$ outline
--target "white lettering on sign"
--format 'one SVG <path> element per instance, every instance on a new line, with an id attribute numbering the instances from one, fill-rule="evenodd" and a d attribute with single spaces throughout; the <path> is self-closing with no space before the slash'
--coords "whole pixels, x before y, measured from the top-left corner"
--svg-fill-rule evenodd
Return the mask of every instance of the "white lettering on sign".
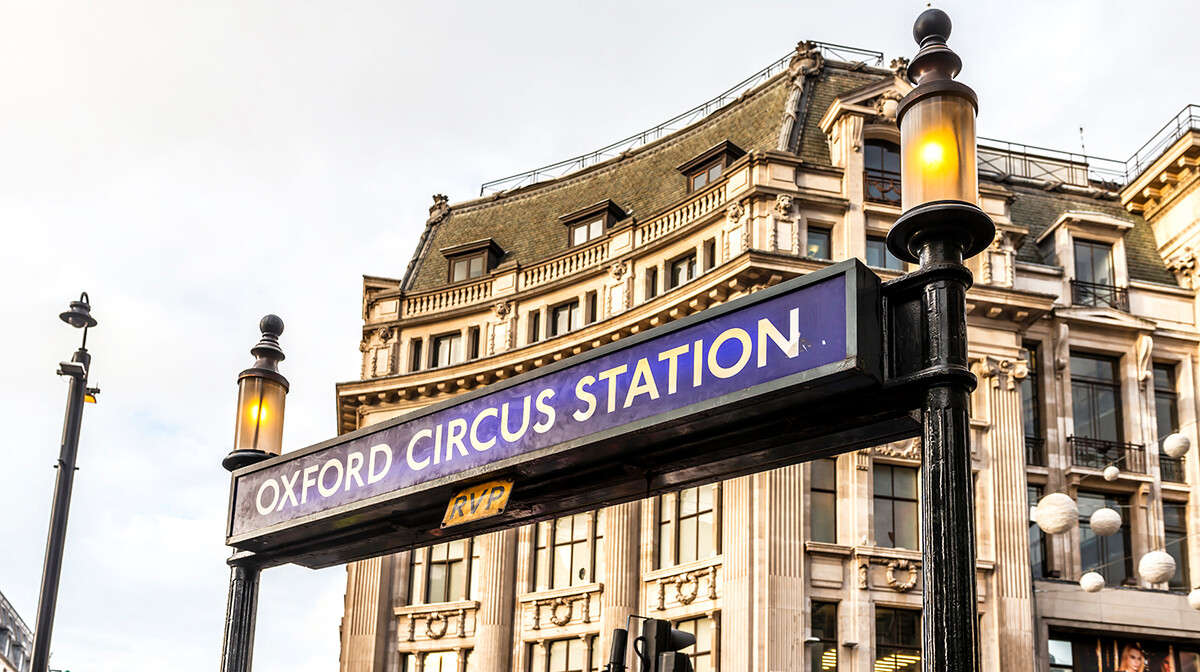
<path id="1" fill-rule="evenodd" d="M 739 327 L 726 328 L 706 345 L 705 339 L 698 339 L 590 375 L 582 374 L 572 386 L 562 388 L 569 399 L 555 400 L 556 390 L 547 388 L 535 394 L 478 410 L 473 417 L 452 418 L 429 427 L 414 427 L 406 443 L 400 442 L 403 458 L 394 460 L 393 447 L 385 442 L 347 453 L 344 459 L 337 457 L 262 481 L 256 490 L 254 507 L 261 516 L 306 503 L 311 498 L 325 498 L 367 487 L 384 480 L 394 467 L 418 472 L 443 462 L 461 461 L 475 453 L 488 452 L 502 440 L 509 445 L 552 430 L 558 421 L 585 423 L 600 413 L 610 414 L 676 394 L 690 382 L 692 389 L 703 386 L 705 380 L 726 379 L 739 375 L 753 360 L 757 369 L 768 365 L 768 352 L 773 349 L 791 359 L 810 346 L 800 335 L 799 308 L 790 309 L 786 334 L 767 318 L 759 319 L 752 331 Z M 452 501 L 446 520 L 467 519 L 479 509 L 483 489 Z M 489 497 L 482 509 L 491 513 L 499 503 L 491 500 L 492 490 L 487 490 Z M 665 370 L 655 371 L 651 363 L 666 362 Z M 497 498 L 504 488 L 488 483 Z M 467 506 L 470 512 L 453 508 Z"/>

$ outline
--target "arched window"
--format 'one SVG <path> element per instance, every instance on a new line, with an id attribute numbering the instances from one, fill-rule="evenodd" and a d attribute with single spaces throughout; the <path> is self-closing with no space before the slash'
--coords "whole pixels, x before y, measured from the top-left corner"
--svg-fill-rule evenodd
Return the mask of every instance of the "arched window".
<path id="1" fill-rule="evenodd" d="M 899 205 L 901 200 L 900 148 L 896 144 L 884 140 L 868 139 L 864 146 L 864 180 L 865 200 L 872 202 Z"/>

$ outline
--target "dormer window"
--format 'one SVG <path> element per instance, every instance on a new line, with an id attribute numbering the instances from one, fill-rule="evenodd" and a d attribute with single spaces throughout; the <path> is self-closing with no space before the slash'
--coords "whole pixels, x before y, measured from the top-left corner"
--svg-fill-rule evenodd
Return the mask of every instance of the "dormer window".
<path id="1" fill-rule="evenodd" d="M 503 251 L 493 239 L 488 238 L 473 242 L 441 249 L 441 253 L 448 261 L 448 281 L 452 283 L 466 281 L 480 277 L 489 272 L 503 255 Z"/>
<path id="2" fill-rule="evenodd" d="M 568 228 L 568 245 L 573 247 L 584 245 L 603 236 L 608 228 L 627 217 L 623 209 L 610 200 L 607 199 L 582 209 L 562 216 L 558 219 Z"/>
<path id="3" fill-rule="evenodd" d="M 677 168 L 682 173 L 688 178 L 688 192 L 695 192 L 703 189 L 720 178 L 728 166 L 747 152 L 728 141 L 723 141 Z"/>
<path id="4" fill-rule="evenodd" d="M 1127 294 L 1125 289 L 1117 286 L 1115 276 L 1112 246 L 1105 243 L 1075 239 L 1074 244 L 1075 270 L 1075 278 L 1072 284 L 1072 304 L 1093 307 L 1108 307 L 1120 310 L 1128 310 Z"/>
<path id="5" fill-rule="evenodd" d="M 864 197 L 865 201 L 899 206 L 901 200 L 900 147 L 894 143 L 885 140 L 869 139 L 864 142 Z"/>
<path id="6" fill-rule="evenodd" d="M 1110 308 L 1128 313 L 1128 271 L 1125 256 L 1124 234 L 1134 226 L 1132 222 L 1101 213 L 1081 211 L 1069 211 L 1062 214 L 1038 236 L 1037 243 L 1048 261 L 1061 264 L 1067 272 L 1064 285 L 1069 278 L 1070 305 L 1095 308 Z M 1063 297 L 1067 296 L 1068 287 L 1064 286 Z"/>

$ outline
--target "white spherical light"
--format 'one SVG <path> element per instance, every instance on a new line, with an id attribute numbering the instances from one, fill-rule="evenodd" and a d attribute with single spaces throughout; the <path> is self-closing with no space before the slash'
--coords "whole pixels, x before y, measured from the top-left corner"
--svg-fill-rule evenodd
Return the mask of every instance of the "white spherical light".
<path id="1" fill-rule="evenodd" d="M 1186 454 L 1190 448 L 1190 439 L 1185 435 L 1178 433 L 1173 433 L 1165 438 L 1162 442 L 1162 448 L 1164 453 L 1173 458 L 1179 458 Z"/>
<path id="2" fill-rule="evenodd" d="M 1105 587 L 1105 580 L 1103 576 L 1095 572 L 1088 572 L 1081 577 L 1079 582 L 1081 587 L 1085 592 L 1092 593 L 1098 592 Z"/>
<path id="3" fill-rule="evenodd" d="M 1174 558 L 1164 551 L 1151 551 L 1142 557 L 1138 565 L 1138 572 L 1142 579 L 1152 584 L 1167 582 L 1175 573 L 1176 565 Z"/>
<path id="4" fill-rule="evenodd" d="M 1035 509 L 1035 519 L 1040 528 L 1047 533 L 1054 534 L 1065 532 L 1075 525 L 1078 521 L 1078 509 L 1074 500 L 1062 493 L 1052 493 L 1042 498 L 1038 503 Z"/>
<path id="5" fill-rule="evenodd" d="M 1188 603 L 1193 609 L 1200 610 L 1200 589 L 1195 589 L 1189 593 L 1188 598 Z"/>
<path id="6" fill-rule="evenodd" d="M 1110 508 L 1105 507 L 1096 510 L 1091 516 L 1089 522 L 1091 528 L 1094 533 L 1100 536 L 1108 536 L 1116 532 L 1121 528 L 1122 522 L 1120 514 L 1116 511 Z"/>
<path id="7" fill-rule="evenodd" d="M 1115 481 L 1119 478 L 1120 472 L 1119 468 L 1113 465 L 1105 467 L 1103 474 L 1103 479 L 1110 482 Z"/>

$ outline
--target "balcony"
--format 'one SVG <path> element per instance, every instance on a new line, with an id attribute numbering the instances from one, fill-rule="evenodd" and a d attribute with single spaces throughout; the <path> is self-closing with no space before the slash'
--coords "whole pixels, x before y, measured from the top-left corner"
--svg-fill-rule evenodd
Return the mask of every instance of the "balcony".
<path id="1" fill-rule="evenodd" d="M 901 175 L 897 172 L 871 168 L 864 171 L 864 199 L 869 202 L 900 206 L 901 201 Z"/>
<path id="2" fill-rule="evenodd" d="M 1174 458 L 1160 452 L 1159 457 L 1160 472 L 1161 480 L 1165 482 L 1182 483 L 1186 483 L 1184 457 Z"/>
<path id="3" fill-rule="evenodd" d="M 1025 436 L 1025 447 L 1026 465 L 1031 466 L 1046 467 L 1045 442 L 1044 438 Z"/>
<path id="4" fill-rule="evenodd" d="M 1102 469 L 1110 465 L 1118 466 L 1121 471 L 1146 474 L 1145 453 L 1143 446 L 1136 444 L 1073 436 L 1068 438 L 1074 466 Z"/>
<path id="5" fill-rule="evenodd" d="M 1103 284 L 1072 280 L 1071 284 L 1072 292 L 1072 304 L 1078 306 L 1103 307 L 1111 308 L 1125 312 L 1129 312 L 1128 292 L 1126 288 Z"/>

